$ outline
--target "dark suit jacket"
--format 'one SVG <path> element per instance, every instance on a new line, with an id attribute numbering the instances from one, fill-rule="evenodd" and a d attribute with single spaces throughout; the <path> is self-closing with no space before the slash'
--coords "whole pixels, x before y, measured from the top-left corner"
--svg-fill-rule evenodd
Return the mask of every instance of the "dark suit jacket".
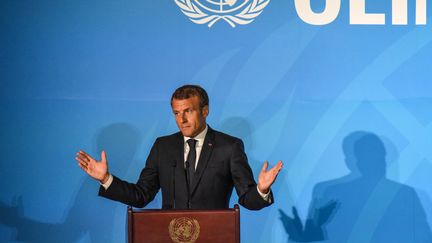
<path id="1" fill-rule="evenodd" d="M 246 208 L 253 210 L 258 210 L 271 204 L 262 199 L 258 192 L 243 146 L 243 142 L 239 139 L 214 130 L 209 127 L 204 142 L 192 185 L 191 196 L 191 209 L 217 209 L 228 208 L 231 194 L 234 186 L 239 197 L 239 203 Z M 114 180 L 108 189 L 100 188 L 98 195 L 136 207 L 143 207 L 153 200 L 158 191 L 162 188 L 162 208 L 167 209 L 171 208 L 180 209 L 187 208 L 188 193 L 184 165 L 184 140 L 183 135 L 179 132 L 168 136 L 158 138 L 155 142 L 146 161 L 146 166 L 142 171 L 136 184 L 123 181 L 114 176 Z M 272 194 L 269 201 L 273 202 Z"/>

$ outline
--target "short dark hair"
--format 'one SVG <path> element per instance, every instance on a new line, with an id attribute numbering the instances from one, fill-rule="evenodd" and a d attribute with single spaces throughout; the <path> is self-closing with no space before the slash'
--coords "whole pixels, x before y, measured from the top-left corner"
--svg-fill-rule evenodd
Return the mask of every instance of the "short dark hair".
<path id="1" fill-rule="evenodd" d="M 179 99 L 179 100 L 191 98 L 191 97 L 196 96 L 199 98 L 200 102 L 200 108 L 202 108 L 209 105 L 209 99 L 207 93 L 201 86 L 197 85 L 183 85 L 175 90 L 171 98 L 171 107 L 172 105 L 173 99 Z"/>

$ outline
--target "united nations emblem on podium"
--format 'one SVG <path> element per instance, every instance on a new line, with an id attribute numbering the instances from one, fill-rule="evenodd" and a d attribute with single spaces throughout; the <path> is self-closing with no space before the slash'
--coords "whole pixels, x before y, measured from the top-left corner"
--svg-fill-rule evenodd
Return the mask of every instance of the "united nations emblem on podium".
<path id="1" fill-rule="evenodd" d="M 169 234 L 173 242 L 178 243 L 193 243 L 198 239 L 200 232 L 200 226 L 197 220 L 186 217 L 179 217 L 181 218 L 176 218 L 172 220 L 171 221 L 168 228 L 169 230 Z"/>
<path id="2" fill-rule="evenodd" d="M 193 22 L 197 24 L 207 24 L 209 28 L 219 21 L 222 20 L 229 24 L 233 29 L 237 25 L 245 25 L 253 22 L 255 18 L 259 16 L 271 0 L 174 0 L 184 14 Z"/>

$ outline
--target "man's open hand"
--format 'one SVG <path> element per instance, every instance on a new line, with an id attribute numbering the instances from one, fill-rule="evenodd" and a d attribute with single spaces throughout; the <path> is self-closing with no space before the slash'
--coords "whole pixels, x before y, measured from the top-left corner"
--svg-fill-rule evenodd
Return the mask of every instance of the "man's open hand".
<path id="1" fill-rule="evenodd" d="M 74 159 L 76 159 L 78 163 L 79 167 L 81 167 L 88 175 L 104 184 L 108 179 L 109 176 L 108 171 L 108 167 L 107 162 L 106 155 L 105 151 L 102 151 L 101 156 L 101 161 L 97 161 L 85 152 L 81 150 L 76 154 L 78 156 Z"/>
<path id="2" fill-rule="evenodd" d="M 279 161 L 274 167 L 269 170 L 267 170 L 269 163 L 266 161 L 263 166 L 258 177 L 258 188 L 260 192 L 265 194 L 269 192 L 270 188 L 270 187 L 274 182 L 279 172 L 283 166 L 283 162 Z"/>

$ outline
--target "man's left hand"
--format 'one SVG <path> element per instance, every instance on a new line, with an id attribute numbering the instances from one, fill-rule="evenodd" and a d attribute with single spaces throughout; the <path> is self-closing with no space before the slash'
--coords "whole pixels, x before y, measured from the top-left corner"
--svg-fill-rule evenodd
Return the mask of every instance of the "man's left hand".
<path id="1" fill-rule="evenodd" d="M 270 191 L 270 187 L 274 182 L 279 172 L 283 166 L 283 162 L 279 161 L 274 167 L 269 170 L 267 170 L 269 163 L 266 161 L 264 164 L 258 177 L 258 188 L 261 193 L 266 194 Z"/>

